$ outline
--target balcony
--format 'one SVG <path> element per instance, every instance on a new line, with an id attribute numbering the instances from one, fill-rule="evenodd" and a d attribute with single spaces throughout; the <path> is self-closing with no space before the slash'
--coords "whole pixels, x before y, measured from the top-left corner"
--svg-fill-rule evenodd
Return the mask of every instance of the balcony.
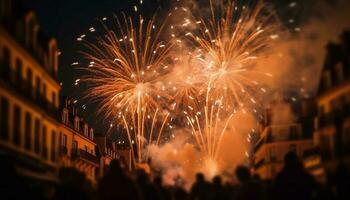
<path id="1" fill-rule="evenodd" d="M 16 76 L 16 73 L 7 66 L 6 65 L 2 65 L 1 67 L 0 65 L 0 80 L 2 80 L 6 85 L 8 87 L 13 91 L 15 91 L 20 97 L 25 99 L 26 101 L 34 104 L 42 109 L 49 115 L 54 118 L 54 119 L 59 120 L 59 111 L 57 107 L 56 107 L 51 103 L 41 94 L 34 89 L 29 81 L 26 80 L 19 76 Z"/>
<path id="2" fill-rule="evenodd" d="M 342 108 L 341 110 L 337 110 L 326 114 L 321 115 L 316 118 L 317 120 L 317 124 L 316 129 L 324 128 L 325 127 L 331 125 L 335 125 L 341 123 L 345 118 L 350 116 L 350 104 L 345 104 Z"/>
<path id="3" fill-rule="evenodd" d="M 72 149 L 72 159 L 75 160 L 80 159 L 88 161 L 98 165 L 99 163 L 99 161 L 98 157 L 82 149 Z"/>

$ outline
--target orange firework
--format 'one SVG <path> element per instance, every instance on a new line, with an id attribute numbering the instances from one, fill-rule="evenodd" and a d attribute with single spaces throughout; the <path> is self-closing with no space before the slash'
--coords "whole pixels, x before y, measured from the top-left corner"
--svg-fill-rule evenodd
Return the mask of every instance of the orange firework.
<path id="1" fill-rule="evenodd" d="M 236 111 L 240 110 L 245 113 L 250 109 L 257 113 L 256 107 L 260 107 L 259 103 L 259 99 L 266 91 L 262 84 L 254 80 L 262 76 L 270 77 L 273 75 L 255 69 L 258 62 L 266 56 L 275 34 L 276 22 L 261 0 L 251 10 L 244 6 L 238 6 L 234 1 L 217 1 L 209 0 L 210 6 L 210 18 L 201 18 L 194 23 L 199 27 L 199 31 L 188 32 L 184 35 L 189 38 L 192 45 L 197 49 L 195 57 L 200 63 L 201 71 L 206 78 L 204 83 L 206 87 L 204 94 L 202 105 L 202 109 L 194 114 L 187 114 L 188 124 L 192 127 L 192 132 L 201 152 L 205 155 L 205 162 L 210 163 L 216 162 L 222 138 L 231 119 Z"/>
<path id="2" fill-rule="evenodd" d="M 164 109 L 167 101 L 170 97 L 167 93 L 161 78 L 168 72 L 168 64 L 170 57 L 170 50 L 173 45 L 172 41 L 162 41 L 161 37 L 164 30 L 166 21 L 157 25 L 154 17 L 146 21 L 142 16 L 135 20 L 130 17 L 122 16 L 124 17 L 115 19 L 117 30 L 112 30 L 103 25 L 106 34 L 98 38 L 96 43 L 87 43 L 89 51 L 84 54 L 90 63 L 89 67 L 83 69 L 88 70 L 88 75 L 82 79 L 88 84 L 87 97 L 99 102 L 99 112 L 103 114 L 106 118 L 119 118 L 124 125 L 127 133 L 130 144 L 134 153 L 134 158 L 141 162 L 145 159 L 142 153 L 144 145 L 152 143 L 155 139 L 159 144 L 161 133 L 169 115 Z M 162 118 L 160 128 L 156 128 L 158 118 Z M 157 133 L 153 132 L 157 129 Z"/>

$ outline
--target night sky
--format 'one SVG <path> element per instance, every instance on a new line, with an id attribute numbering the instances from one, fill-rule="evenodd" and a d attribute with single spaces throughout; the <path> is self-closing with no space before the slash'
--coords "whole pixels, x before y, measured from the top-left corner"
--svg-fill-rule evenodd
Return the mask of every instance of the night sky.
<path id="1" fill-rule="evenodd" d="M 50 36 L 55 37 L 58 41 L 59 48 L 61 52 L 59 63 L 59 79 L 62 84 L 62 94 L 66 96 L 70 96 L 76 99 L 81 95 L 81 88 L 74 86 L 75 79 L 79 78 L 79 72 L 72 67 L 71 63 L 75 62 L 80 56 L 78 52 L 82 46 L 75 40 L 81 35 L 89 32 L 89 28 L 97 24 L 98 20 L 105 16 L 109 16 L 123 12 L 130 14 L 135 14 L 134 7 L 140 1 L 130 0 L 79 0 L 67 1 L 61 0 L 57 1 L 37 0 L 24 0 L 25 7 L 36 10 L 41 30 Z M 303 21 L 300 20 L 305 18 L 305 14 L 308 13 L 313 1 L 302 1 L 304 0 L 291 1 L 269 0 L 276 9 L 281 18 L 285 21 L 292 18 L 296 21 L 292 24 L 285 23 L 293 28 Z M 176 0 L 144 0 L 140 13 L 144 15 L 152 15 L 156 9 L 160 9 L 164 11 L 171 9 L 171 3 Z M 89 105 L 85 111 L 81 109 L 81 115 L 95 127 L 102 132 L 104 127 L 108 126 L 110 122 L 102 122 L 96 119 L 96 115 L 90 113 L 94 113 L 93 106 Z M 78 102 L 79 108 L 87 102 Z M 296 2 L 294 6 L 292 2 Z"/>

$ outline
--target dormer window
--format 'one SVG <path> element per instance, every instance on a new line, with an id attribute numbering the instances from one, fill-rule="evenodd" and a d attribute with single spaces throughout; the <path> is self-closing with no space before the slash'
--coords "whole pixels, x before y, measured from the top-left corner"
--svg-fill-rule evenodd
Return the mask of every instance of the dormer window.
<path id="1" fill-rule="evenodd" d="M 88 125 L 86 123 L 84 126 L 84 136 L 89 137 Z"/>
<path id="2" fill-rule="evenodd" d="M 94 139 L 93 132 L 94 131 L 91 127 L 90 129 L 90 136 L 89 137 L 92 141 Z"/>
<path id="3" fill-rule="evenodd" d="M 68 111 L 65 107 L 62 112 L 62 123 L 67 125 L 68 123 Z"/>
<path id="4" fill-rule="evenodd" d="M 74 129 L 77 131 L 79 131 L 79 117 L 76 116 L 74 120 Z"/>
<path id="5" fill-rule="evenodd" d="M 57 71 L 58 51 L 57 47 L 56 40 L 51 40 L 49 43 L 48 63 L 48 67 L 51 74 L 54 78 L 57 78 Z"/>

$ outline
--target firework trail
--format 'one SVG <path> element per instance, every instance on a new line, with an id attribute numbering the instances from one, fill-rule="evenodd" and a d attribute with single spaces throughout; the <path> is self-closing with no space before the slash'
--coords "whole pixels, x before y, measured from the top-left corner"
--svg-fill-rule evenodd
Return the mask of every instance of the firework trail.
<path id="1" fill-rule="evenodd" d="M 170 97 L 167 93 L 162 81 L 163 77 L 168 71 L 168 63 L 170 59 L 170 50 L 173 46 L 172 41 L 162 41 L 162 33 L 165 29 L 166 20 L 159 24 L 155 22 L 156 15 L 147 20 L 140 15 L 136 20 L 123 14 L 123 17 L 115 17 L 115 29 L 110 29 L 103 24 L 105 33 L 102 37 L 98 37 L 96 42 L 91 42 L 86 44 L 88 50 L 84 54 L 86 58 L 90 63 L 89 67 L 83 69 L 89 73 L 82 80 L 88 84 L 87 97 L 99 103 L 99 113 L 101 113 L 107 118 L 113 118 L 124 124 L 134 157 L 139 163 L 145 160 L 142 151 L 145 145 L 150 144 L 155 141 L 159 145 L 161 135 L 165 124 L 170 114 L 166 110 L 166 102 Z"/>

